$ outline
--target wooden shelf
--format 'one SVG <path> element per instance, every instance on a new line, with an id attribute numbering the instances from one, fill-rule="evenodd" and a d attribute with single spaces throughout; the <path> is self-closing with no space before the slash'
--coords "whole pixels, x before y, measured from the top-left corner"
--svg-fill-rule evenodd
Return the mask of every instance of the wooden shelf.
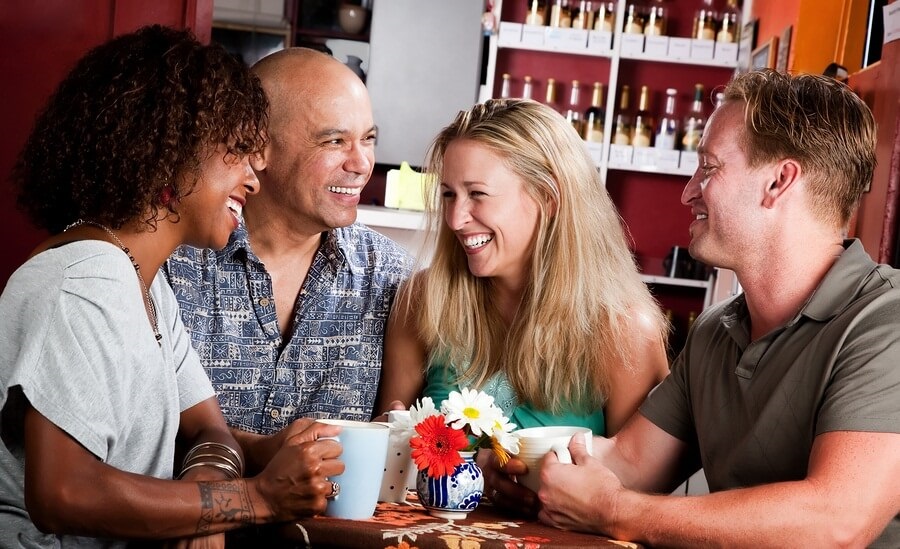
<path id="1" fill-rule="evenodd" d="M 541 46 L 519 43 L 508 43 L 497 46 L 500 49 L 513 49 L 542 52 L 557 53 L 567 55 L 579 55 L 593 57 L 610 58 L 612 55 L 612 50 L 591 50 L 586 48 L 582 49 L 576 49 L 572 48 L 568 49 L 548 46 Z"/>
<path id="2" fill-rule="evenodd" d="M 376 227 L 384 227 L 418 231 L 419 230 L 424 230 L 426 221 L 424 212 L 418 211 L 394 209 L 380 206 L 360 205 L 358 209 L 357 221 L 369 226 Z"/>
<path id="3" fill-rule="evenodd" d="M 737 59 L 727 61 L 712 59 L 707 60 L 675 58 L 666 56 L 658 56 L 645 53 L 635 54 L 620 53 L 620 58 L 624 60 L 632 60 L 646 62 L 654 62 L 678 64 L 698 66 L 724 68 L 733 69 L 737 67 Z"/>
<path id="4" fill-rule="evenodd" d="M 335 29 L 313 28 L 297 28 L 294 33 L 296 42 L 299 42 L 301 38 L 311 38 L 320 40 L 325 39 L 341 39 L 365 42 L 369 41 L 369 33 L 355 34 L 351 34 Z"/>
<path id="5" fill-rule="evenodd" d="M 703 280 L 679 278 L 664 276 L 646 275 L 642 273 L 641 278 L 646 284 L 654 284 L 674 286 L 687 287 L 706 289 L 710 288 L 710 282 L 707 278 Z"/>

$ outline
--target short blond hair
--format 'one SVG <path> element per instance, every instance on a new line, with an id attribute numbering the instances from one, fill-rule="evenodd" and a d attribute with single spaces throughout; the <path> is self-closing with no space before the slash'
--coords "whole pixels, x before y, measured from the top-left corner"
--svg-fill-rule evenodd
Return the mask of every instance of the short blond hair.
<path id="1" fill-rule="evenodd" d="M 875 166 L 876 126 L 871 110 L 848 86 L 832 78 L 808 74 L 792 75 L 771 70 L 760 70 L 736 76 L 724 89 L 725 101 L 745 102 L 745 127 L 744 138 L 750 167 L 787 158 L 796 159 L 810 179 L 810 192 L 813 210 L 820 218 L 832 221 L 839 226 L 846 226 L 863 192 L 871 182 Z"/>

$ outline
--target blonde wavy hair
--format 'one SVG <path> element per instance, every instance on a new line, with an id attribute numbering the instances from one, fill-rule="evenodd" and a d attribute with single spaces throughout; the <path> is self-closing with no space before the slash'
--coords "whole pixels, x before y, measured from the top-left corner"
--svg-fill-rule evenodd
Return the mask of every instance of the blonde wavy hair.
<path id="1" fill-rule="evenodd" d="M 641 335 L 635 333 L 636 315 L 647 315 L 655 327 L 656 336 L 664 343 L 667 326 L 658 306 L 640 278 L 618 214 L 580 137 L 556 111 L 531 100 L 490 100 L 462 113 L 436 137 L 428 152 L 426 167 L 430 182 L 427 200 L 434 254 L 426 276 L 414 277 L 418 299 L 408 304 L 417 314 L 419 334 L 429 351 L 429 365 L 445 361 L 458 366 L 469 365 L 458 381 L 479 387 L 499 371 L 506 375 L 520 400 L 553 412 L 602 407 L 610 390 L 610 371 L 615 368 L 632 368 L 631 357 Z M 444 208 L 437 189 L 448 144 L 461 139 L 479 143 L 501 157 L 506 166 L 526 182 L 525 191 L 539 204 L 539 226 L 524 295 L 512 325 L 506 325 L 492 300 L 491 278 L 477 278 L 469 272 L 466 256 L 455 235 L 443 221 Z"/>

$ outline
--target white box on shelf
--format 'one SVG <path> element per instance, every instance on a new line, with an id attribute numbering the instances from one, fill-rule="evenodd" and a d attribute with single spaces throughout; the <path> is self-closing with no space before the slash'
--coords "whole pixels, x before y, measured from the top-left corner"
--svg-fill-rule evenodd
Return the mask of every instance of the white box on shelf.
<path id="1" fill-rule="evenodd" d="M 712 40 L 691 39 L 691 51 L 690 58 L 696 60 L 712 60 L 714 55 L 714 48 L 715 42 Z"/>
<path id="2" fill-rule="evenodd" d="M 644 35 L 633 34 L 629 33 L 623 33 L 621 41 L 621 55 L 639 55 L 643 53 L 644 45 Z"/>
<path id="3" fill-rule="evenodd" d="M 687 60 L 691 58 L 691 38 L 671 37 L 669 41 L 668 56 L 671 59 Z"/>
<path id="4" fill-rule="evenodd" d="M 575 52 L 579 52 L 583 53 L 587 47 L 588 37 L 589 31 L 582 29 L 562 29 L 564 32 L 564 49 Z"/>
<path id="5" fill-rule="evenodd" d="M 738 44 L 725 42 L 716 42 L 715 47 L 714 60 L 726 63 L 736 63 L 738 52 Z"/>
<path id="6" fill-rule="evenodd" d="M 681 151 L 681 155 L 679 167 L 680 171 L 687 173 L 691 173 L 695 172 L 699 165 L 699 159 L 697 151 Z"/>
<path id="7" fill-rule="evenodd" d="M 627 145 L 621 145 L 611 144 L 609 151 L 609 167 L 631 168 L 632 162 L 634 147 Z"/>
<path id="8" fill-rule="evenodd" d="M 518 44 L 522 41 L 523 24 L 511 22 L 500 22 L 498 36 L 498 45 L 503 46 L 503 45 Z"/>
<path id="9" fill-rule="evenodd" d="M 646 37 L 646 40 L 644 50 L 645 55 L 655 57 L 665 57 L 668 55 L 669 43 L 669 37 L 665 36 L 660 36 L 652 35 Z"/>
<path id="10" fill-rule="evenodd" d="M 658 154 L 659 150 L 652 147 L 634 147 L 634 150 L 632 162 L 633 167 L 640 169 L 655 169 L 657 165 Z"/>
<path id="11" fill-rule="evenodd" d="M 603 144 L 600 142 L 584 142 L 592 159 L 595 165 L 599 166 L 601 164 L 603 153 Z"/>
<path id="12" fill-rule="evenodd" d="M 525 45 L 536 46 L 544 46 L 545 27 L 541 25 L 523 25 L 522 32 L 521 43 Z"/>
<path id="13" fill-rule="evenodd" d="M 593 51 L 602 51 L 607 52 L 611 50 L 612 46 L 612 33 L 607 31 L 590 31 L 589 33 L 587 49 Z"/>
<path id="14" fill-rule="evenodd" d="M 566 29 L 555 27 L 544 27 L 544 46 L 554 49 L 564 49 L 566 42 L 565 33 Z"/>
<path id="15" fill-rule="evenodd" d="M 680 152 L 676 150 L 655 149 L 657 154 L 656 159 L 656 166 L 662 171 L 668 171 L 673 172 L 679 170 Z"/>

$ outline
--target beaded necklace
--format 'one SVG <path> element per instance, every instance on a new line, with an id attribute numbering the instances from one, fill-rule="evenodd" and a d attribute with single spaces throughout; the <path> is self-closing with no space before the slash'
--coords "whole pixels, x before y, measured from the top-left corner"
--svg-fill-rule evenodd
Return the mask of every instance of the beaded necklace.
<path id="1" fill-rule="evenodd" d="M 116 245 L 127 255 L 134 269 L 138 279 L 148 306 L 147 308 L 149 317 L 156 341 L 161 347 L 161 341 L 162 337 L 158 327 L 158 322 L 156 308 L 150 292 L 140 271 L 140 265 L 138 264 L 130 251 L 110 228 L 97 222 L 82 219 L 78 219 L 66 227 L 63 232 L 65 232 L 76 227 L 84 225 L 92 226 L 100 229 L 107 233 L 113 240 Z"/>

